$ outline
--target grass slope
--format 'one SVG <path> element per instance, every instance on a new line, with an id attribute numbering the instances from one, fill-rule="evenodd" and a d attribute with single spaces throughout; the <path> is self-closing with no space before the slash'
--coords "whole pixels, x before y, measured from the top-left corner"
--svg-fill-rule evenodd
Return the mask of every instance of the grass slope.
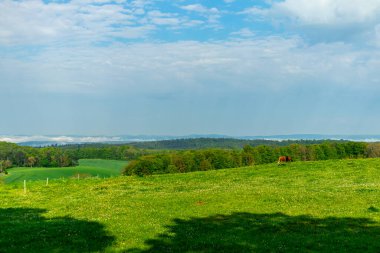
<path id="1" fill-rule="evenodd" d="M 91 178 L 80 180 L 67 179 L 53 181 L 47 187 L 40 181 L 29 183 L 27 194 L 23 193 L 22 184 L 0 185 L 0 252 L 199 252 L 380 252 L 380 159 L 367 159 L 361 160 L 323 161 L 317 162 L 297 162 L 283 166 L 273 164 L 244 168 L 183 174 L 175 174 L 144 177 L 121 177 L 106 179 Z"/>
<path id="2" fill-rule="evenodd" d="M 120 175 L 122 168 L 128 163 L 125 161 L 105 160 L 97 159 L 81 159 L 78 166 L 74 167 L 54 168 L 45 168 L 37 167 L 33 168 L 25 167 L 12 168 L 8 170 L 9 175 L 4 177 L 5 183 L 11 183 L 20 182 L 24 180 L 46 180 L 46 178 L 52 179 L 73 177 L 77 177 L 78 174 L 83 177 L 94 176 L 105 177 L 116 176 Z"/>

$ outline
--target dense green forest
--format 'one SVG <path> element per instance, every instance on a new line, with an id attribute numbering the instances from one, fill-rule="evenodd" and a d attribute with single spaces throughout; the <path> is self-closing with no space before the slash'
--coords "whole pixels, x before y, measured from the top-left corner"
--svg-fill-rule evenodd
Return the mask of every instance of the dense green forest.
<path id="1" fill-rule="evenodd" d="M 154 153 L 157 151 L 151 151 L 137 148 L 129 145 L 111 144 L 100 144 L 96 143 L 94 144 L 86 144 L 70 145 L 58 146 L 63 150 L 71 156 L 74 160 L 83 159 L 96 159 L 119 160 L 132 160 L 144 155 Z"/>
<path id="2" fill-rule="evenodd" d="M 321 144 L 327 140 L 285 140 L 281 141 L 260 139 L 255 140 L 251 140 L 228 138 L 191 138 L 189 139 L 177 139 L 173 140 L 151 141 L 129 143 L 129 145 L 142 149 L 177 150 L 198 149 L 213 148 L 242 149 L 245 145 L 253 146 L 253 147 L 262 145 L 271 146 L 287 146 L 291 144 L 304 144 L 302 145 Z M 340 139 L 340 141 L 335 140 L 332 142 L 348 142 Z"/>
<path id="3" fill-rule="evenodd" d="M 77 164 L 77 160 L 73 158 L 70 154 L 61 148 L 53 147 L 36 148 L 20 146 L 12 143 L 0 142 L 0 172 L 6 172 L 6 169 L 14 166 L 21 167 L 25 166 L 30 167 L 38 166 L 41 167 L 65 167 L 72 166 Z"/>
<path id="4" fill-rule="evenodd" d="M 79 159 L 96 159 L 119 160 L 132 160 L 144 155 L 157 152 L 158 151 L 149 151 L 126 145 L 94 144 L 69 145 L 59 146 L 55 145 L 47 147 L 36 147 L 20 146 L 14 143 L 0 142 L 0 172 L 6 172 L 7 169 L 13 167 L 68 167 L 77 165 Z"/>
<path id="5" fill-rule="evenodd" d="M 291 156 L 294 161 L 309 161 L 334 159 L 355 158 L 380 157 L 380 144 L 370 144 L 362 142 L 323 142 L 325 143 L 307 145 L 297 144 L 293 144 L 286 146 L 268 146 L 262 145 L 254 147 L 247 145 L 241 150 L 213 149 L 180 151 L 163 154 L 159 154 L 143 156 L 129 163 L 123 171 L 124 175 L 143 175 L 184 172 L 212 170 L 217 169 L 238 167 L 275 162 L 279 156 L 284 155 Z"/>
<path id="6" fill-rule="evenodd" d="M 105 145 L 101 144 L 87 145 L 78 145 L 56 146 L 42 147 L 38 148 L 32 147 L 22 146 L 12 143 L 0 142 L 0 173 L 11 167 L 67 167 L 77 165 L 79 159 L 97 159 L 120 160 L 130 160 L 135 159 L 142 155 L 146 155 L 152 152 L 138 149 L 137 148 L 125 145 Z"/>

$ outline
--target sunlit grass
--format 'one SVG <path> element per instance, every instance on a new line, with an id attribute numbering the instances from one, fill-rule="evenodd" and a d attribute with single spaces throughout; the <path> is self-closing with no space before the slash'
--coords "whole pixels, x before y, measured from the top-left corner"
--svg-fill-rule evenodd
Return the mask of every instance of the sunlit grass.
<path id="1" fill-rule="evenodd" d="M 293 251 L 329 251 L 329 249 L 351 252 L 356 250 L 372 252 L 380 250 L 380 159 L 374 159 L 309 162 L 297 162 L 283 166 L 272 164 L 242 168 L 182 174 L 172 174 L 142 177 L 118 177 L 107 179 L 97 178 L 52 180 L 47 187 L 44 181 L 31 182 L 27 184 L 27 191 L 25 195 L 22 183 L 0 185 L 1 212 L 15 208 L 21 213 L 25 210 L 41 210 L 40 225 L 45 227 L 49 219 L 60 219 L 58 224 L 73 224 L 78 227 L 76 234 L 84 241 L 89 240 L 79 228 L 83 222 L 94 222 L 100 225 L 93 231 L 94 241 L 104 236 L 106 243 L 90 249 L 92 251 L 124 251 L 139 252 L 145 250 L 153 252 L 182 252 L 191 248 L 192 252 Z M 7 251 L 3 246 L 7 239 L 16 246 L 22 240 L 13 234 L 17 232 L 10 229 L 12 223 L 2 220 L 0 236 L 0 252 Z M 46 244 L 50 250 L 64 251 L 69 250 L 60 244 Z M 77 246 L 78 251 L 86 248 L 89 241 Z M 45 243 L 42 239 L 40 244 L 33 243 L 43 248 Z M 32 234 L 24 234 L 31 239 L 37 237 Z M 67 223 L 59 217 L 70 217 Z M 64 226 L 63 230 L 71 230 Z"/>
<path id="2" fill-rule="evenodd" d="M 78 177 L 87 177 L 95 176 L 99 177 L 103 177 L 119 176 L 123 167 L 128 163 L 125 161 L 106 160 L 96 159 L 81 159 L 78 166 L 72 167 L 49 168 L 35 167 L 20 167 L 12 168 L 8 170 L 9 174 L 3 178 L 6 183 L 22 182 L 24 180 L 30 181 L 52 179 Z"/>

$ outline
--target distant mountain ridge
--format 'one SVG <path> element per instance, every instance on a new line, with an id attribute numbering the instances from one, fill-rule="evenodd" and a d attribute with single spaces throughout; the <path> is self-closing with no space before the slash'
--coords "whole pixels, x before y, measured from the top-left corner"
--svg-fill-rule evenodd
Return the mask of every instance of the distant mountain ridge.
<path id="1" fill-rule="evenodd" d="M 296 140 L 345 140 L 356 141 L 375 142 L 380 141 L 380 135 L 334 135 L 312 134 L 301 134 L 279 135 L 268 135 L 246 136 L 234 136 L 215 134 L 194 134 L 190 135 L 177 136 L 161 135 L 131 135 L 109 136 L 92 136 L 70 135 L 35 135 L 31 136 L 25 135 L 0 135 L 0 141 L 3 141 L 15 143 L 26 146 L 42 146 L 57 145 L 74 144 L 97 143 L 117 144 L 130 143 L 153 141 L 173 140 L 182 139 L 210 138 L 217 139 L 229 139 L 252 140 L 271 140 L 275 141 Z"/>

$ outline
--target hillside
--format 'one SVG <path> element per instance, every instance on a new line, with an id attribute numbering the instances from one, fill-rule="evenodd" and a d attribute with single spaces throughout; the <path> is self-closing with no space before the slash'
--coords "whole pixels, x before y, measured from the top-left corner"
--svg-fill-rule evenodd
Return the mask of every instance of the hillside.
<path id="1" fill-rule="evenodd" d="M 378 252 L 380 248 L 380 159 L 359 159 L 310 162 L 297 162 L 283 166 L 271 164 L 235 169 L 141 177 L 121 177 L 106 179 L 99 178 L 54 180 L 47 186 L 41 181 L 28 184 L 27 194 L 23 193 L 22 184 L 0 185 L 0 252 L 101 252 L 105 251 L 118 252 L 275 252 L 283 251 L 302 252 L 308 251 L 331 252 Z"/>
<path id="2" fill-rule="evenodd" d="M 125 161 L 106 160 L 96 159 L 81 159 L 78 166 L 72 167 L 63 167 L 65 168 L 57 167 L 50 168 L 40 167 L 17 167 L 8 169 L 8 175 L 4 177 L 4 183 L 10 183 L 21 182 L 24 180 L 30 181 L 39 180 L 46 180 L 46 178 L 52 179 L 65 178 L 77 178 L 79 173 L 79 177 L 92 177 L 96 176 L 103 177 L 119 176 L 121 174 L 121 170 L 129 163 Z"/>
<path id="3" fill-rule="evenodd" d="M 252 140 L 247 139 L 227 138 L 188 138 L 184 139 L 180 139 L 164 140 L 155 141 L 133 142 L 128 144 L 141 149 L 158 149 L 179 150 L 194 149 L 215 148 L 240 149 L 247 145 L 253 146 L 253 147 L 261 145 L 274 146 L 287 146 L 291 144 L 301 144 L 305 145 L 314 144 L 319 144 L 324 142 L 328 140 L 324 140 L 320 139 L 316 140 L 283 140 L 279 141 L 275 140 L 258 139 Z M 329 142 L 343 142 L 343 140 L 339 141 L 335 140 L 333 141 L 329 140 Z"/>

